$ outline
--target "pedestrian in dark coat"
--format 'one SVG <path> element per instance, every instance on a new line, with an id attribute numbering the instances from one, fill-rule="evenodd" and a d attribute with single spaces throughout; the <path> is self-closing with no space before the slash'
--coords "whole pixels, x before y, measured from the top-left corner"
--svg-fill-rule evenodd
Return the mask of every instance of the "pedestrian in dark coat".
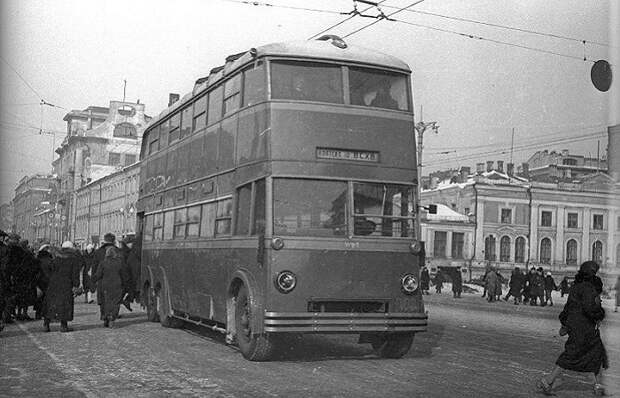
<path id="1" fill-rule="evenodd" d="M 542 274 L 542 268 L 539 269 L 530 274 L 530 280 L 529 278 L 530 286 L 530 305 L 534 306 L 538 305 L 537 300 L 539 300 L 541 305 L 543 304 L 544 296 L 544 278 Z"/>
<path id="2" fill-rule="evenodd" d="M 104 260 L 98 267 L 94 279 L 99 283 L 100 289 L 99 293 L 102 299 L 99 303 L 100 307 L 101 318 L 104 322 L 104 327 L 112 327 L 114 321 L 118 318 L 120 305 L 123 298 L 124 292 L 129 282 L 129 277 L 122 263 L 120 250 L 113 246 L 108 246 L 105 255 Z"/>
<path id="3" fill-rule="evenodd" d="M 461 267 L 456 267 L 456 269 L 453 275 L 452 285 L 453 297 L 456 298 L 460 298 L 461 296 L 462 291 L 463 287 L 461 271 Z"/>
<path id="4" fill-rule="evenodd" d="M 45 309 L 44 308 L 45 293 L 49 286 L 49 278 L 45 270 L 49 270 L 51 266 L 51 262 L 53 261 L 53 250 L 49 244 L 40 246 L 36 256 L 38 268 L 38 274 L 36 280 L 37 299 L 34 306 L 35 314 L 35 319 L 39 320 L 39 319 L 43 318 Z"/>
<path id="5" fill-rule="evenodd" d="M 60 332 L 68 332 L 72 330 L 68 326 L 68 321 L 73 321 L 74 303 L 74 293 L 76 293 L 80 285 L 80 279 L 79 274 L 83 264 L 83 259 L 75 250 L 71 242 L 67 241 L 62 244 L 61 249 L 45 271 L 49 280 L 49 285 L 45 294 L 44 305 L 44 331 L 50 332 L 50 322 L 56 320 L 60 321 L 61 325 Z"/>
<path id="6" fill-rule="evenodd" d="M 423 294 L 429 294 L 430 284 L 430 275 L 427 267 L 423 265 L 421 272 L 420 279 L 420 283 L 421 289 Z"/>
<path id="7" fill-rule="evenodd" d="M 544 305 L 547 305 L 549 303 L 550 306 L 553 306 L 552 293 L 553 290 L 557 290 L 558 288 L 551 274 L 551 272 L 547 272 L 547 273 L 544 279 L 544 288 L 545 298 Z"/>
<path id="8" fill-rule="evenodd" d="M 441 294 L 441 291 L 443 287 L 444 277 L 442 271 L 439 269 L 438 269 L 434 279 L 435 289 L 436 289 L 436 293 Z"/>
<path id="9" fill-rule="evenodd" d="M 106 233 L 103 240 L 103 244 L 95 251 L 93 265 L 94 263 L 94 268 L 92 272 L 93 277 L 96 274 L 98 269 L 104 261 L 107 248 L 112 247 L 116 247 L 115 242 L 116 238 L 114 234 L 110 233 Z M 103 296 L 101 292 L 101 280 L 95 281 L 96 290 L 97 302 L 100 306 L 100 310 L 103 302 Z M 103 313 L 100 313 L 100 315 L 103 320 Z"/>
<path id="10" fill-rule="evenodd" d="M 565 349 L 558 358 L 555 367 L 550 375 L 539 380 L 538 387 L 546 394 L 551 395 L 554 381 L 560 374 L 563 369 L 572 371 L 592 373 L 594 382 L 594 394 L 599 395 L 604 395 L 604 389 L 600 381 L 601 368 L 606 369 L 608 365 L 606 351 L 600 336 L 599 327 L 600 323 L 606 316 L 601 304 L 602 281 L 596 275 L 599 266 L 593 261 L 588 261 L 580 265 L 580 269 L 576 276 L 574 284 L 570 290 L 568 299 L 559 317 L 563 329 L 567 331 L 569 337 L 565 344 Z"/>
<path id="11" fill-rule="evenodd" d="M 565 276 L 564 277 L 560 283 L 560 289 L 561 297 L 565 296 L 564 295 L 569 293 L 569 289 L 570 287 L 569 283 L 568 278 L 569 277 Z"/>
<path id="12" fill-rule="evenodd" d="M 8 249 L 4 241 L 6 234 L 4 231 L 0 230 L 0 331 L 4 328 L 6 301 L 7 298 L 9 281 L 8 276 Z"/>
<path id="13" fill-rule="evenodd" d="M 130 251 L 127 258 L 127 262 L 131 275 L 131 279 L 134 291 L 133 296 L 136 301 L 139 301 L 141 289 L 141 240 L 139 237 L 133 242 L 127 243 L 130 247 Z"/>
<path id="14" fill-rule="evenodd" d="M 129 280 L 124 286 L 125 290 L 123 295 L 124 299 L 122 303 L 129 311 L 132 311 L 130 305 L 134 298 L 134 287 L 135 283 L 132 279 L 131 269 L 129 265 L 128 260 L 131 249 L 128 245 L 129 242 L 133 242 L 132 238 L 126 237 L 119 242 L 119 249 L 121 256 L 121 261 L 122 265 L 125 269 L 125 274 L 128 276 Z"/>
<path id="15" fill-rule="evenodd" d="M 16 320 L 33 320 L 28 314 L 28 307 L 35 305 L 36 297 L 36 280 L 39 268 L 35 258 L 28 247 L 27 241 L 23 240 L 19 242 L 22 250 L 19 262 L 14 269 L 13 276 L 13 280 L 15 292 L 15 303 L 17 311 Z"/>
<path id="16" fill-rule="evenodd" d="M 509 283 L 509 290 L 507 294 L 504 298 L 505 301 L 507 301 L 511 295 L 514 297 L 514 304 L 517 305 L 521 302 L 522 296 L 522 292 L 524 285 L 525 280 L 525 276 L 519 267 L 515 267 L 511 275 Z"/>

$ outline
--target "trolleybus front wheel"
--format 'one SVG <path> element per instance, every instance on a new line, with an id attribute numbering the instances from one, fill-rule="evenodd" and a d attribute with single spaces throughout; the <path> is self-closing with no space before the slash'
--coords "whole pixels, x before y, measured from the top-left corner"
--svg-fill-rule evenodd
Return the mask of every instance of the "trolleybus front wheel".
<path id="1" fill-rule="evenodd" d="M 237 344 L 243 356 L 247 359 L 253 361 L 264 361 L 269 359 L 273 352 L 274 346 L 273 342 L 267 334 L 257 334 L 252 332 L 252 318 L 259 310 L 253 307 L 246 286 L 242 285 L 239 290 L 235 302 L 235 325 Z"/>
<path id="2" fill-rule="evenodd" d="M 408 352 L 413 342 L 414 333 L 395 333 L 391 334 L 377 335 L 370 344 L 378 355 L 384 358 L 401 358 Z"/>

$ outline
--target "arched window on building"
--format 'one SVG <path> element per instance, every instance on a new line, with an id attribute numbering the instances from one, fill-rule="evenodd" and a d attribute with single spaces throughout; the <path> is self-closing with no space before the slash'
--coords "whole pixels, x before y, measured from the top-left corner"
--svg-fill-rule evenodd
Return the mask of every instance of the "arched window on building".
<path id="1" fill-rule="evenodd" d="M 578 255 L 578 245 L 576 240 L 575 239 L 571 239 L 567 242 L 566 247 L 566 264 L 569 265 L 576 265 L 578 261 L 577 257 Z"/>
<path id="2" fill-rule="evenodd" d="M 515 242 L 515 262 L 518 263 L 524 263 L 525 261 L 525 238 L 523 237 L 518 237 Z"/>
<path id="3" fill-rule="evenodd" d="M 113 134 L 114 137 L 129 138 L 137 138 L 137 132 L 136 128 L 133 124 L 125 122 L 119 124 L 115 126 Z"/>
<path id="4" fill-rule="evenodd" d="M 491 261 L 495 261 L 496 259 L 496 253 L 495 244 L 496 240 L 494 236 L 491 235 L 486 238 L 485 239 L 485 260 Z"/>
<path id="5" fill-rule="evenodd" d="M 500 261 L 503 262 L 509 262 L 510 260 L 510 255 L 511 241 L 510 237 L 506 236 L 503 236 L 500 241 Z"/>
<path id="6" fill-rule="evenodd" d="M 551 239 L 547 238 L 543 238 L 540 245 L 540 257 L 539 259 L 541 263 L 546 264 L 550 264 L 551 262 L 552 244 Z"/>
<path id="7" fill-rule="evenodd" d="M 600 265 L 602 265 L 603 253 L 603 247 L 602 242 L 597 240 L 593 243 L 592 248 L 592 260 L 596 262 Z"/>

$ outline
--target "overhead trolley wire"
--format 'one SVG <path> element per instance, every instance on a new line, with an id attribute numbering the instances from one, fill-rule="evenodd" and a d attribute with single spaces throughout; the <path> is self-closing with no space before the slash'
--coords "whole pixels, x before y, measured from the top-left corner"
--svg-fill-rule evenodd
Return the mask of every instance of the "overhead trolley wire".
<path id="1" fill-rule="evenodd" d="M 331 26 L 312 36 L 307 39 L 311 40 L 317 37 L 322 34 L 327 32 L 332 29 L 350 20 L 356 16 L 357 16 L 375 7 L 376 6 L 370 6 L 360 11 L 362 12 L 349 12 L 350 16 L 339 22 Z M 382 0 L 377 3 L 377 5 L 379 5 L 385 2 L 387 0 Z"/>
<path id="2" fill-rule="evenodd" d="M 560 130 L 546 134 L 542 140 L 529 140 L 530 143 L 547 143 L 550 141 L 549 137 L 555 137 L 562 136 L 568 133 L 572 133 L 577 132 L 581 134 L 578 136 L 574 135 L 565 137 L 563 138 L 577 138 L 583 135 L 584 130 L 589 130 L 596 129 L 598 130 L 606 128 L 606 125 L 602 124 L 593 124 L 591 125 L 586 125 L 582 126 L 578 129 Z M 484 144 L 465 146 L 460 145 L 458 146 L 445 146 L 437 147 L 425 146 L 425 153 L 427 152 L 453 150 L 463 150 L 484 148 L 497 146 L 499 143 L 493 143 L 491 144 Z M 499 145 L 504 144 L 508 144 L 506 143 L 500 143 Z"/>
<path id="3" fill-rule="evenodd" d="M 604 134 L 600 132 L 580 137 L 573 137 L 531 144 L 526 144 L 514 147 L 514 151 L 520 152 L 554 144 L 565 144 L 590 140 L 598 138 L 605 138 Z M 486 155 L 495 155 L 508 153 L 510 149 L 508 147 L 504 147 L 491 151 L 487 151 L 452 157 L 432 161 L 424 165 L 425 166 L 437 165 L 451 162 L 471 160 L 479 158 Z"/>
<path id="4" fill-rule="evenodd" d="M 333 10 L 321 9 L 283 5 L 267 3 L 255 1 L 237 0 L 220 0 L 220 1 L 232 3 L 242 4 L 254 6 L 260 6 L 276 8 L 290 9 L 295 10 L 315 12 L 335 14 L 342 14 L 342 12 Z"/>
<path id="5" fill-rule="evenodd" d="M 520 32 L 525 33 L 543 36 L 577 42 L 593 44 L 606 47 L 614 47 L 606 43 L 595 41 L 581 39 L 557 34 L 541 32 L 527 29 L 492 23 L 470 19 L 445 15 L 419 10 L 406 10 L 406 11 L 419 14 L 429 15 L 452 20 L 477 24 Z M 385 5 L 384 7 L 395 9 L 399 7 Z"/>
<path id="6" fill-rule="evenodd" d="M 42 99 L 42 97 L 38 92 L 38 91 L 34 89 L 19 72 L 5 59 L 0 54 L 0 58 L 6 65 L 10 66 L 9 67 L 22 81 L 37 97 L 37 98 Z"/>
<path id="7" fill-rule="evenodd" d="M 406 6 L 401 8 L 400 8 L 393 12 L 385 16 L 382 16 L 376 20 L 354 31 L 349 33 L 342 38 L 344 38 L 348 37 L 361 31 L 379 22 L 384 19 L 391 20 L 391 17 L 396 14 L 406 10 L 409 8 L 414 6 L 426 0 L 418 0 Z"/>
<path id="8" fill-rule="evenodd" d="M 575 59 L 593 63 L 597 60 L 590 59 L 585 56 L 575 56 L 552 51 L 523 45 L 499 40 L 486 38 L 481 36 L 460 32 L 448 29 L 439 28 L 427 25 L 415 23 L 407 21 L 395 19 L 392 21 L 412 26 L 453 34 L 468 38 L 495 43 L 528 50 L 543 53 L 554 55 L 566 58 Z"/>

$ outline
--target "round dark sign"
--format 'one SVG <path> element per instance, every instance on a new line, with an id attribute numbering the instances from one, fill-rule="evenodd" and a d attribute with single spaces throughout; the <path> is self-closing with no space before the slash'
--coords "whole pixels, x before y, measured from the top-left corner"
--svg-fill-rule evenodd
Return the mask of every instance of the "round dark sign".
<path id="1" fill-rule="evenodd" d="M 597 89 L 602 92 L 608 91 L 611 85 L 612 81 L 612 73 L 610 64 L 604 60 L 599 60 L 594 63 L 591 69 L 591 78 L 592 82 Z"/>

